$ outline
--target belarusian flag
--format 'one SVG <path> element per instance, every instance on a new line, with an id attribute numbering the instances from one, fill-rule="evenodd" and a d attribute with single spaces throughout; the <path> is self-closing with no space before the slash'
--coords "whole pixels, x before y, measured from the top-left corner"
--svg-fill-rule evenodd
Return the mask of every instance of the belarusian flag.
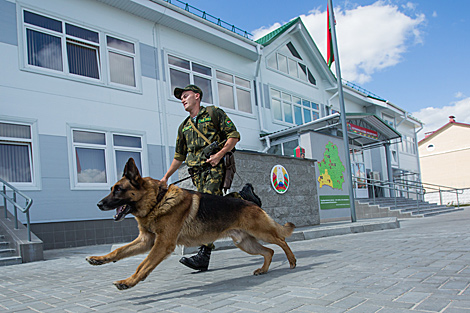
<path id="1" fill-rule="evenodd" d="M 329 12 L 329 8 L 327 4 L 327 63 L 330 68 L 334 60 L 333 46 L 332 41 L 331 28 L 330 23 Z"/>

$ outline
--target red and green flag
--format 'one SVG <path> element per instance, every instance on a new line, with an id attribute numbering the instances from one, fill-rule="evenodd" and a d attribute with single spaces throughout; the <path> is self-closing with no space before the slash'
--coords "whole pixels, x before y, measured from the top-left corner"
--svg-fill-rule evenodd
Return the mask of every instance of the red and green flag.
<path id="1" fill-rule="evenodd" d="M 331 28 L 329 14 L 329 6 L 327 6 L 327 61 L 328 67 L 332 68 L 331 67 L 331 66 L 334 61 L 334 56 L 332 39 Z"/>

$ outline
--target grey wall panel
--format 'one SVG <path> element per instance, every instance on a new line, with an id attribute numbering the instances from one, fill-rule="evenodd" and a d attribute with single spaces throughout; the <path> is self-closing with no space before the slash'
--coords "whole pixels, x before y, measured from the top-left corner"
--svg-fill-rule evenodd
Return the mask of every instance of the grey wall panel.
<path id="1" fill-rule="evenodd" d="M 64 179 L 69 180 L 69 170 L 67 146 L 67 138 L 63 136 L 39 135 L 40 156 L 41 162 L 41 178 Z"/>
<path id="2" fill-rule="evenodd" d="M 16 4 L 4 0 L 0 0 L 0 42 L 8 44 L 18 46 L 17 33 L 16 10 Z"/>
<path id="3" fill-rule="evenodd" d="M 166 172 L 168 166 L 166 165 L 165 150 L 163 146 L 157 145 L 148 145 L 149 168 L 149 174 L 151 178 L 157 179 L 161 179 Z"/>
<path id="4" fill-rule="evenodd" d="M 159 79 L 158 66 L 157 68 L 156 52 L 154 47 L 141 43 L 140 44 L 141 66 L 141 70 L 142 76 L 155 79 Z"/>

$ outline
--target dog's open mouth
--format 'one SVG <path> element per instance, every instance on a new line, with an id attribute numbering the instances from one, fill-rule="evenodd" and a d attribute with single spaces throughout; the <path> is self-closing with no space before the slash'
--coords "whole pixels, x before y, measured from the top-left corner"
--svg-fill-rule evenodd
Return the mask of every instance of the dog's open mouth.
<path id="1" fill-rule="evenodd" d="M 114 220 L 117 222 L 122 221 L 126 215 L 130 213 L 131 207 L 128 205 L 124 205 L 117 208 L 116 209 L 116 215 L 114 216 Z"/>

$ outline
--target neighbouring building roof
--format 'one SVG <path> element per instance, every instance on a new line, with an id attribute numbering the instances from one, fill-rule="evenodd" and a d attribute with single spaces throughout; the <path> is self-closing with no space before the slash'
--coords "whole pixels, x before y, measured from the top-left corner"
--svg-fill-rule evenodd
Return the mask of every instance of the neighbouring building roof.
<path id="1" fill-rule="evenodd" d="M 418 146 L 422 145 L 423 144 L 431 139 L 436 137 L 437 135 L 442 133 L 446 130 L 453 126 L 468 127 L 470 127 L 470 124 L 455 122 L 449 122 L 443 126 L 418 142 Z"/>

